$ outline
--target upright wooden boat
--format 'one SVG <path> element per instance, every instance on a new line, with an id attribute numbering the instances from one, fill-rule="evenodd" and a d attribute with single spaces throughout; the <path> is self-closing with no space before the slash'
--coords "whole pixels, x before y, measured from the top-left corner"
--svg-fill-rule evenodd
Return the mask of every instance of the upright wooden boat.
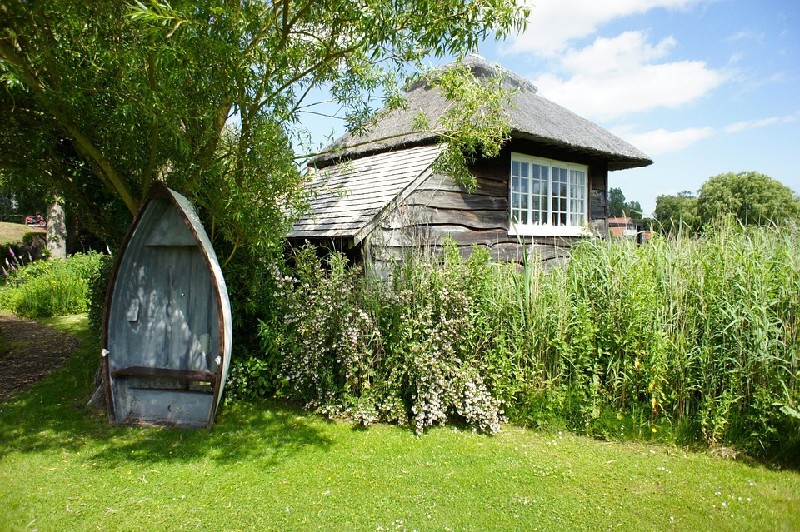
<path id="1" fill-rule="evenodd" d="M 112 275 L 106 301 L 103 336 L 102 367 L 109 419 L 112 424 L 161 424 L 194 427 L 208 426 L 212 423 L 226 381 L 231 352 L 232 319 L 227 289 L 216 255 L 195 211 L 186 198 L 157 182 L 126 236 Z"/>

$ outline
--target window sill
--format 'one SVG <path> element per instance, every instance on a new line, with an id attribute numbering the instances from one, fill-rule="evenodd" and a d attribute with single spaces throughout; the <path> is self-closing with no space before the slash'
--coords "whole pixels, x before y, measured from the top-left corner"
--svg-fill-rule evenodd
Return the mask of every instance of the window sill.
<path id="1" fill-rule="evenodd" d="M 533 236 L 556 237 L 583 237 L 592 236 L 588 227 L 582 226 L 578 227 L 574 226 L 527 225 L 521 225 L 511 224 L 508 232 L 509 236 Z"/>

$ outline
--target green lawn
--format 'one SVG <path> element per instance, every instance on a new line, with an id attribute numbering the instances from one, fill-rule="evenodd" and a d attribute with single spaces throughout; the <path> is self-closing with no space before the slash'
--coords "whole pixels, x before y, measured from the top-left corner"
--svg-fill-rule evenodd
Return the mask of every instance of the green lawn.
<path id="1" fill-rule="evenodd" d="M 26 225 L 7 222 L 0 222 L 0 245 L 2 245 L 21 242 L 26 234 L 33 232 L 38 232 L 43 233 L 45 232 L 44 228 L 31 228 Z"/>
<path id="2" fill-rule="evenodd" d="M 98 352 L 85 335 L 85 320 L 57 320 L 81 336 L 88 347 L 68 367 L 47 379 L 32 391 L 0 406 L 0 530 L 169 530 L 192 529 L 215 530 L 514 530 L 556 529 L 701 530 L 800 530 L 800 475 L 667 447 L 632 443 L 609 443 L 568 434 L 535 432 L 508 426 L 494 438 L 442 427 L 418 439 L 407 429 L 383 426 L 358 431 L 345 423 L 329 423 L 277 402 L 222 408 L 214 428 L 207 430 L 109 428 L 105 416 L 84 409 Z"/>

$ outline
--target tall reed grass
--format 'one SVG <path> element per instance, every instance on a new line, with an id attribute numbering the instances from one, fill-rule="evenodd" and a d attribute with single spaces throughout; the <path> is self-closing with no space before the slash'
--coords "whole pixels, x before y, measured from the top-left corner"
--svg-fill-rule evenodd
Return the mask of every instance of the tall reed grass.
<path id="1" fill-rule="evenodd" d="M 323 263 L 308 251 L 301 255 L 295 277 L 286 277 L 275 294 L 283 313 L 262 327 L 262 339 L 274 359 L 279 352 L 281 372 L 276 384 L 282 393 L 371 422 L 378 419 L 409 421 L 420 431 L 432 424 L 462 419 L 492 433 L 506 414 L 516 422 L 531 425 L 559 425 L 607 437 L 651 437 L 665 433 L 681 441 L 735 446 L 763 456 L 799 451 L 800 422 L 784 412 L 800 404 L 800 375 L 798 331 L 800 311 L 800 232 L 795 228 L 744 228 L 727 224 L 699 238 L 659 238 L 641 247 L 629 241 L 586 241 L 574 247 L 568 266 L 545 269 L 537 259 L 520 266 L 491 263 L 486 252 L 476 248 L 469 259 L 462 259 L 453 245 L 436 259 L 421 253 L 397 264 L 388 282 L 370 278 L 348 269 L 337 255 Z"/>
<path id="2" fill-rule="evenodd" d="M 532 363 L 540 373 L 540 378 L 526 379 L 528 397 L 559 395 L 563 399 L 559 413 L 574 425 L 580 422 L 589 430 L 614 431 L 609 411 L 628 420 L 633 416 L 653 431 L 666 424 L 685 439 L 701 438 L 711 444 L 734 443 L 754 452 L 764 452 L 785 440 L 797 441 L 798 431 L 781 410 L 781 405 L 796 405 L 800 399 L 800 367 L 798 363 L 798 299 L 800 295 L 800 253 L 797 230 L 770 228 L 745 229 L 726 224 L 698 239 L 657 239 L 642 247 L 626 241 L 591 241 L 577 247 L 567 268 L 546 274 L 529 268 L 520 276 L 521 294 L 531 294 L 522 313 L 516 316 L 514 339 L 527 333 L 539 339 Z M 524 419 L 525 400 L 516 402 Z"/>

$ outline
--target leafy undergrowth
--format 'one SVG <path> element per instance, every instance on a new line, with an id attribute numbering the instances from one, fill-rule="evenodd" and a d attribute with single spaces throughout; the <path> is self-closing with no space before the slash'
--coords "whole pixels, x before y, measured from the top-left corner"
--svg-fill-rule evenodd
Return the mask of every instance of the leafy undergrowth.
<path id="1" fill-rule="evenodd" d="M 450 428 L 435 428 L 419 439 L 408 429 L 381 425 L 358 431 L 344 423 L 330 423 L 282 403 L 266 402 L 225 407 L 210 430 L 145 429 L 108 426 L 105 415 L 84 409 L 96 367 L 97 346 L 86 333 L 86 321 L 49 320 L 78 334 L 84 347 L 71 363 L 16 399 L 0 405 L 0 530 L 182 529 L 343 530 L 632 529 L 800 529 L 800 475 L 669 447 L 629 443 L 607 443 L 566 433 L 539 432 L 507 426 L 493 438 Z"/>

